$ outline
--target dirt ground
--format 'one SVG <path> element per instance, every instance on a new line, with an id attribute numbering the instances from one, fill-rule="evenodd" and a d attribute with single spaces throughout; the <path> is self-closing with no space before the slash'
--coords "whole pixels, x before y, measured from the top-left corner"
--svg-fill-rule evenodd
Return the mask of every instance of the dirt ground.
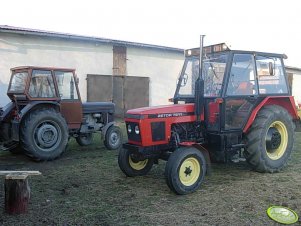
<path id="1" fill-rule="evenodd" d="M 288 165 L 281 173 L 271 174 L 262 174 L 251 171 L 245 162 L 229 164 L 213 165 L 212 175 L 206 177 L 205 181 L 199 190 L 192 194 L 184 196 L 177 196 L 169 190 L 165 182 L 164 173 L 165 162 L 158 162 L 147 176 L 132 178 L 126 177 L 120 170 L 117 163 L 117 151 L 109 151 L 105 149 L 99 136 L 94 137 L 95 144 L 88 147 L 80 147 L 72 140 L 67 150 L 62 157 L 52 162 L 35 163 L 23 155 L 14 155 L 4 152 L 0 153 L 0 170 L 38 170 L 42 171 L 42 176 L 34 176 L 29 179 L 31 190 L 31 197 L 28 214 L 16 216 L 11 216 L 4 213 L 4 197 L 3 178 L 0 179 L 0 225 L 228 225 L 279 225 L 267 217 L 266 212 L 267 208 L 272 205 L 283 205 L 291 208 L 301 215 L 301 133 L 297 133 L 294 152 Z"/>

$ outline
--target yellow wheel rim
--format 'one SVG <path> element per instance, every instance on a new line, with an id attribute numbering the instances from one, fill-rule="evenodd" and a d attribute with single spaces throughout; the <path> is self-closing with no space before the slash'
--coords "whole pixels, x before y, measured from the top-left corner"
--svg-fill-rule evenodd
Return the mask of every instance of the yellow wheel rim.
<path id="1" fill-rule="evenodd" d="M 129 163 L 132 169 L 133 168 L 135 170 L 141 170 L 145 168 L 148 162 L 148 159 L 146 159 L 142 161 L 136 161 L 132 160 L 132 159 L 129 155 Z"/>
<path id="2" fill-rule="evenodd" d="M 273 160 L 277 160 L 281 158 L 284 154 L 286 150 L 288 143 L 288 132 L 286 127 L 284 123 L 280 121 L 274 121 L 270 126 L 268 130 L 272 128 L 276 129 L 277 131 L 280 135 L 281 140 L 280 143 L 277 148 L 274 149 L 266 147 L 266 152 L 269 158 Z"/>
<path id="3" fill-rule="evenodd" d="M 179 177 L 182 184 L 186 186 L 190 186 L 194 184 L 198 179 L 200 175 L 201 171 L 201 167 L 199 162 L 196 158 L 192 157 L 185 159 L 183 163 L 181 165 L 179 172 Z"/>

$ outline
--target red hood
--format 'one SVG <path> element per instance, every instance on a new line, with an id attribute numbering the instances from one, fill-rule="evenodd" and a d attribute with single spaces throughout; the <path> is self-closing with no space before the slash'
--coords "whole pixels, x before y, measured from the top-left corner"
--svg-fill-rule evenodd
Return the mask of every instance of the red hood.
<path id="1" fill-rule="evenodd" d="M 132 109 L 127 111 L 127 114 L 141 115 L 156 114 L 170 113 L 183 112 L 194 112 L 194 104 L 190 103 L 192 104 L 182 104 L 166 105 L 150 107 L 146 107 L 142 108 Z"/>

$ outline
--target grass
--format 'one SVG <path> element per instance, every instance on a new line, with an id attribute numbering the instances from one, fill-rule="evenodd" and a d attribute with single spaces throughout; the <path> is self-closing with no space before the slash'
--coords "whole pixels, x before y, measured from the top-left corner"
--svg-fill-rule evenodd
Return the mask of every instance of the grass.
<path id="1" fill-rule="evenodd" d="M 16 156 L 6 153 L 0 155 L 0 169 L 38 170 L 42 172 L 42 176 L 30 177 L 31 197 L 28 214 L 16 216 L 11 216 L 4 213 L 0 215 L 0 225 L 277 225 L 266 216 L 266 209 L 271 205 L 283 205 L 292 208 L 301 216 L 301 133 L 297 133 L 294 151 L 292 158 L 288 165 L 282 172 L 274 174 L 262 174 L 251 171 L 245 163 L 213 165 L 213 171 L 211 176 L 207 176 L 204 183 L 198 191 L 192 194 L 184 196 L 177 196 L 169 190 L 165 182 L 164 173 L 165 162 L 159 162 L 159 165 L 155 165 L 147 176 L 132 178 L 127 177 L 120 171 L 117 161 L 118 151 L 109 151 L 105 149 L 99 136 L 94 137 L 95 143 L 88 147 L 79 147 L 74 141 L 70 142 L 68 149 L 60 159 L 50 162 L 36 163 L 21 155 Z M 0 187 L 0 210 L 4 210 L 4 194 L 3 187 Z M 3 177 L 0 182 L 3 184 Z"/>

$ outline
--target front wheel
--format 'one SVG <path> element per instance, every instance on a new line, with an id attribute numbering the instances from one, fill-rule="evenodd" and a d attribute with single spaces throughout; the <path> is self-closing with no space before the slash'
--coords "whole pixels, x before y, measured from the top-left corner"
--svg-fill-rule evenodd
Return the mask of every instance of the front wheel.
<path id="1" fill-rule="evenodd" d="M 122 133 L 120 128 L 116 126 L 113 125 L 106 131 L 104 143 L 105 147 L 110 150 L 115 150 L 119 148 L 121 146 L 122 142 Z"/>
<path id="2" fill-rule="evenodd" d="M 206 163 L 205 159 L 203 155 L 200 151 L 195 148 L 191 147 L 181 147 L 175 151 L 171 154 L 168 161 L 166 165 L 165 171 L 166 181 L 169 188 L 176 193 L 182 195 L 186 194 L 191 193 L 198 189 L 203 181 L 206 171 Z"/>
<path id="3" fill-rule="evenodd" d="M 121 148 L 119 152 L 118 161 L 119 166 L 121 170 L 122 170 L 124 174 L 130 177 L 137 176 L 142 176 L 147 174 L 151 169 L 154 163 L 154 160 L 152 159 L 148 159 L 142 160 L 140 161 L 135 159 L 135 157 L 131 155 L 129 150 Z"/>
<path id="4" fill-rule="evenodd" d="M 80 133 L 76 139 L 77 143 L 81 146 L 87 146 L 91 144 L 93 140 L 93 134 L 91 133 Z"/>

